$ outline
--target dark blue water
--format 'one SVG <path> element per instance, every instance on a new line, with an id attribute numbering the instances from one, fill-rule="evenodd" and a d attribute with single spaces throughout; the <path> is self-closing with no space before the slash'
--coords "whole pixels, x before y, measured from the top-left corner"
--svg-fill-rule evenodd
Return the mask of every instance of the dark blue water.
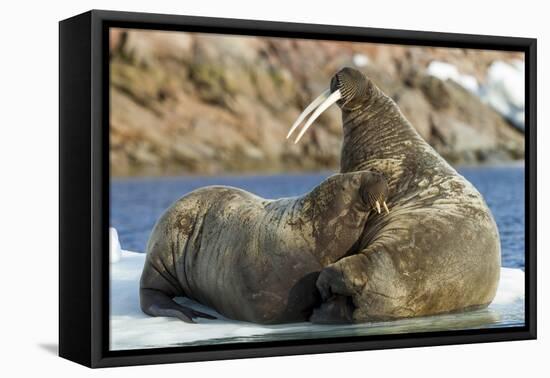
<path id="1" fill-rule="evenodd" d="M 197 188 L 209 185 L 227 185 L 241 188 L 266 198 L 277 198 L 299 195 L 309 191 L 331 173 L 327 172 L 312 174 L 257 176 L 197 177 L 113 179 L 111 185 L 111 213 L 110 224 L 118 230 L 121 244 L 124 250 L 144 251 L 149 234 L 157 218 L 176 200 L 187 193 Z M 524 188 L 524 166 L 507 166 L 505 167 L 471 167 L 459 169 L 460 173 L 473 183 L 485 198 L 497 222 L 501 238 L 502 256 L 502 265 L 506 267 L 524 268 L 525 199 Z"/>

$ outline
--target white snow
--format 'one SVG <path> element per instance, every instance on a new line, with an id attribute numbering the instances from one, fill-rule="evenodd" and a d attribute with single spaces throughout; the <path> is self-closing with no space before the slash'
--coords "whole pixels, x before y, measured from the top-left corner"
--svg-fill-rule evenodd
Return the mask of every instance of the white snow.
<path id="1" fill-rule="evenodd" d="M 368 65 L 370 61 L 369 57 L 365 54 L 357 53 L 356 55 L 355 53 L 352 59 L 355 66 L 360 67 L 364 67 Z"/>
<path id="2" fill-rule="evenodd" d="M 510 63 L 500 61 L 496 61 L 491 64 L 487 71 L 487 79 L 485 85 L 480 85 L 475 77 L 465 74 L 460 73 L 458 69 L 455 65 L 449 63 L 433 60 L 427 67 L 427 74 L 438 78 L 442 80 L 452 80 L 467 90 L 476 95 L 483 101 L 488 104 L 510 121 L 513 125 L 524 130 L 525 124 L 524 114 L 525 110 L 525 71 L 524 62 L 517 60 Z"/>
<path id="3" fill-rule="evenodd" d="M 432 76 L 436 77 L 444 81 L 447 80 L 451 80 L 462 86 L 464 88 L 473 93 L 477 95 L 479 92 L 479 85 L 477 80 L 474 76 L 460 73 L 456 66 L 452 64 L 444 62 L 438 61 L 431 61 L 427 68 L 427 73 Z"/>
<path id="4" fill-rule="evenodd" d="M 515 125 L 523 129 L 525 121 L 524 117 L 525 107 L 525 70 L 524 63 L 520 61 L 516 61 L 511 64 L 500 61 L 494 61 L 488 69 L 487 78 L 487 83 L 482 94 L 482 98 L 496 110 L 507 118 Z"/>

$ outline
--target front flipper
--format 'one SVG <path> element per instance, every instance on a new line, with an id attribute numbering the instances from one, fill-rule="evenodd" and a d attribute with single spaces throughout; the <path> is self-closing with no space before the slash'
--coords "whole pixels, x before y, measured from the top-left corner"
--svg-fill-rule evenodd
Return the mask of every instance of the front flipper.
<path id="1" fill-rule="evenodd" d="M 199 317 L 209 319 L 216 319 L 214 316 L 183 306 L 177 303 L 165 293 L 161 291 L 152 289 L 142 289 L 140 291 L 140 298 L 141 308 L 143 312 L 151 316 L 171 317 L 175 317 L 187 323 L 194 323 L 193 318 Z"/>
<path id="2" fill-rule="evenodd" d="M 324 303 L 335 295 L 349 297 L 354 304 L 352 322 L 382 321 L 406 317 L 417 316 L 416 309 L 411 298 L 410 289 L 415 283 L 405 274 L 398 270 L 398 266 L 387 251 L 387 247 L 379 244 L 373 244 L 359 254 L 348 256 L 328 266 L 322 270 L 316 284 Z"/>

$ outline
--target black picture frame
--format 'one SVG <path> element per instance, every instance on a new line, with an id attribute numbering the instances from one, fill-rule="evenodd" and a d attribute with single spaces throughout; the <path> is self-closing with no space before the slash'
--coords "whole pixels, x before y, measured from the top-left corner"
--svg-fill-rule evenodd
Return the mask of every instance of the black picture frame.
<path id="1" fill-rule="evenodd" d="M 273 356 L 472 343 L 535 339 L 537 326 L 536 303 L 536 79 L 537 39 L 335 26 L 152 14 L 93 10 L 59 22 L 59 87 L 60 167 L 59 281 L 59 356 L 90 367 L 100 367 Z M 110 351 L 108 347 L 109 327 L 109 261 L 104 251 L 108 249 L 109 205 L 109 150 L 108 27 L 172 30 L 227 34 L 351 41 L 515 51 L 525 52 L 526 113 L 525 200 L 526 217 L 525 286 L 525 327 L 416 333 L 391 335 L 302 340 L 120 351 Z"/>

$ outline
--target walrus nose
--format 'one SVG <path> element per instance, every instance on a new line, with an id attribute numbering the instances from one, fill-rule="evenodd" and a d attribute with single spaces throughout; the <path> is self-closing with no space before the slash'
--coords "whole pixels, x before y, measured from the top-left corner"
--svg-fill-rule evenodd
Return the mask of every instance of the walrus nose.
<path id="1" fill-rule="evenodd" d="M 327 89 L 307 106 L 303 112 L 299 115 L 297 119 L 292 126 L 286 137 L 288 139 L 297 128 L 305 119 L 312 111 L 313 113 L 307 121 L 295 140 L 294 143 L 296 144 L 302 137 L 308 129 L 319 116 L 334 103 L 341 99 L 341 93 L 339 89 L 331 93 L 331 89 Z"/>

